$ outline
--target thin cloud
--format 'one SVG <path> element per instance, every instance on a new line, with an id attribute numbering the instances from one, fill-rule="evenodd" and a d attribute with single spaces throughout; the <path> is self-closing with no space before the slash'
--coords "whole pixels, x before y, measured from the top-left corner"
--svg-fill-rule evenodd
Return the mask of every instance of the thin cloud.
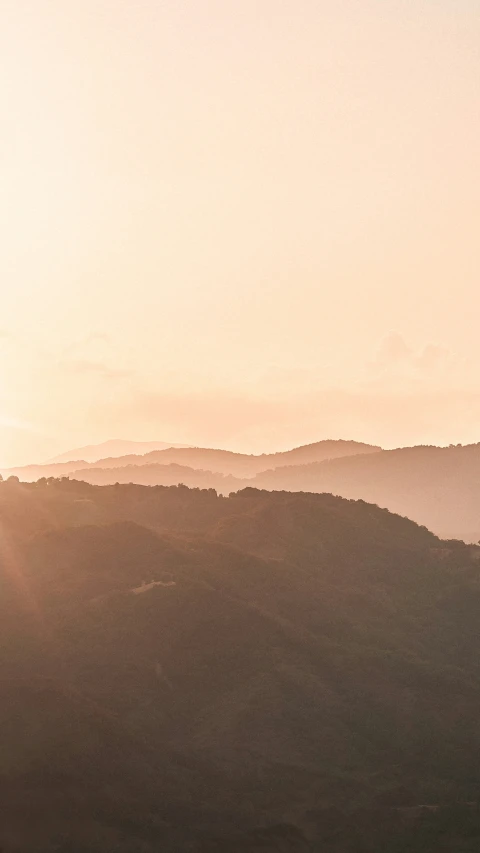
<path id="1" fill-rule="evenodd" d="M 63 356 L 67 357 L 90 350 L 99 344 L 110 347 L 111 343 L 111 339 L 108 334 L 101 332 L 96 332 L 90 334 L 79 340 L 72 342 L 63 349 Z"/>
<path id="2" fill-rule="evenodd" d="M 355 391 L 343 389 L 325 389 L 288 398 L 263 399 L 219 392 L 209 394 L 178 394 L 133 390 L 121 399 L 102 401 L 93 413 L 97 428 L 104 430 L 111 424 L 121 422 L 129 432 L 137 434 L 155 431 L 160 435 L 168 432 L 184 443 L 223 446 L 259 452 L 329 438 L 356 439 L 383 445 L 388 435 L 388 446 L 421 443 L 448 443 L 453 440 L 474 441 L 478 438 L 473 429 L 468 434 L 465 424 L 472 425 L 472 419 L 480 419 L 480 392 L 432 390 L 428 392 L 402 391 L 396 392 L 364 387 Z"/>
<path id="3" fill-rule="evenodd" d="M 0 427 L 16 430 L 26 431 L 31 432 L 38 432 L 37 428 L 32 424 L 26 421 L 13 417 L 6 415 L 0 415 Z"/>
<path id="4" fill-rule="evenodd" d="M 452 361 L 452 355 L 449 349 L 439 345 L 431 344 L 427 344 L 423 349 L 419 355 L 415 356 L 414 361 L 415 366 L 420 370 L 429 372 L 436 369 L 448 367 L 450 362 Z"/>
<path id="5" fill-rule="evenodd" d="M 106 379 L 123 379 L 131 375 L 131 371 L 125 369 L 113 368 L 107 364 L 86 359 L 70 359 L 62 362 L 64 368 L 68 371 L 78 374 L 96 374 Z"/>
<path id="6" fill-rule="evenodd" d="M 397 332 L 392 331 L 381 340 L 375 357 L 371 364 L 375 369 L 387 369 L 395 365 L 411 361 L 414 356 L 412 349 L 407 344 L 402 335 Z"/>
<path id="7" fill-rule="evenodd" d="M 123 367 L 111 366 L 118 362 L 117 354 L 110 337 L 102 332 L 95 332 L 68 345 L 64 350 L 58 363 L 60 368 L 71 374 L 96 376 L 109 380 L 117 380 L 124 379 L 131 375 L 132 371 Z"/>
<path id="8" fill-rule="evenodd" d="M 425 344 L 417 350 L 411 347 L 399 332 L 391 332 L 380 341 L 374 358 L 367 365 L 368 371 L 391 381 L 396 378 L 416 383 L 423 378 L 430 379 L 436 374 L 441 374 L 444 379 L 447 374 L 453 374 L 461 367 L 461 360 L 445 346 L 430 342 Z"/>

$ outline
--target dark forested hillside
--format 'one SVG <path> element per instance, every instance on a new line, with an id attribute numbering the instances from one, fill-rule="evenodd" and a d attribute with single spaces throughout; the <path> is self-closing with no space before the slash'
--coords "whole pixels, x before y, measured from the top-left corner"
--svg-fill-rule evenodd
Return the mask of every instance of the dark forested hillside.
<path id="1" fill-rule="evenodd" d="M 0 483 L 0 698 L 2 815 L 0 846 L 9 851 L 263 851 L 331 851 L 476 850 L 479 842 L 480 666 L 478 661 L 480 566 L 477 549 L 455 542 L 442 542 L 426 529 L 363 501 L 349 501 L 326 494 L 296 494 L 245 489 L 227 498 L 208 490 L 121 485 L 101 487 L 64 479 L 27 484 Z"/>
<path id="2" fill-rule="evenodd" d="M 441 536 L 459 538 L 476 543 L 480 538 L 480 444 L 442 448 L 422 446 L 392 450 L 366 456 L 356 456 L 306 465 L 282 467 L 259 474 L 252 484 L 260 488 L 300 491 L 329 492 L 353 499 L 361 498 L 388 508 L 427 526 Z"/>

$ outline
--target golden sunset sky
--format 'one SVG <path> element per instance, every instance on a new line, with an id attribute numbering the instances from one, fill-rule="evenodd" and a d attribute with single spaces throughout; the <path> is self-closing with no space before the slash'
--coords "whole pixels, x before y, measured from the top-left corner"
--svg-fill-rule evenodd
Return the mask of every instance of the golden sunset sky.
<path id="1" fill-rule="evenodd" d="M 352 438 L 387 445 L 480 441 L 480 3 L 476 0 L 0 0 L 1 195 L 0 312 L 0 464 L 40 461 L 73 446 L 111 438 L 156 439 L 260 452 L 327 438 Z"/>

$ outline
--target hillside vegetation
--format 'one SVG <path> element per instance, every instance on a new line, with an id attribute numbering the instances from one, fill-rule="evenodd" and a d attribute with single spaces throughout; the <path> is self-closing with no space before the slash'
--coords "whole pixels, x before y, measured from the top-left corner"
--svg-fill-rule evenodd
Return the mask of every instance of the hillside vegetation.
<path id="1" fill-rule="evenodd" d="M 3 736 L 0 751 L 0 783 L 4 816 L 0 829 L 0 844 L 6 851 L 260 851 L 331 851 L 477 850 L 480 837 L 478 799 L 480 665 L 478 660 L 480 575 L 479 551 L 460 542 L 443 542 L 425 528 L 371 504 L 324 495 L 244 490 L 227 498 L 208 490 L 121 485 L 101 487 L 63 479 L 30 484 L 0 483 L 0 718 Z"/>

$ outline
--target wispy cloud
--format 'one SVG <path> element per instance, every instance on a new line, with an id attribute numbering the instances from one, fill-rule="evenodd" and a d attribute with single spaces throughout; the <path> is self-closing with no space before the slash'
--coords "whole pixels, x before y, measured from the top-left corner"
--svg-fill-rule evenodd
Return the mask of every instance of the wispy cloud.
<path id="1" fill-rule="evenodd" d="M 0 427 L 9 428 L 9 429 L 27 431 L 32 432 L 36 432 L 37 430 L 34 425 L 26 421 L 13 417 L 6 415 L 0 415 Z"/>
<path id="2" fill-rule="evenodd" d="M 63 361 L 63 367 L 68 371 L 78 374 L 95 374 L 104 378 L 113 380 L 126 378 L 131 375 L 131 371 L 126 369 L 114 368 L 103 362 L 92 361 L 87 359 L 71 359 Z"/>
<path id="3" fill-rule="evenodd" d="M 118 366 L 119 360 L 118 354 L 110 336 L 102 332 L 94 332 L 79 340 L 73 342 L 65 347 L 58 362 L 59 366 L 68 373 L 80 376 L 96 376 L 108 380 L 121 380 L 131 375 L 132 371 L 124 367 Z"/>
<path id="4" fill-rule="evenodd" d="M 224 446 L 258 452 L 328 438 L 356 439 L 390 446 L 420 443 L 448 443 L 452 441 L 474 441 L 478 439 L 474 427 L 475 419 L 480 420 L 480 392 L 431 390 L 427 392 L 404 389 L 390 391 L 373 386 L 353 390 L 334 388 L 300 393 L 294 398 L 264 398 L 220 392 L 209 394 L 176 394 L 134 389 L 120 399 L 102 400 L 93 414 L 103 432 L 108 424 L 121 422 L 132 435 L 143 432 L 174 435 L 176 440 L 188 443 Z"/>
<path id="5" fill-rule="evenodd" d="M 420 353 L 414 356 L 413 362 L 418 369 L 424 371 L 429 372 L 441 368 L 447 368 L 451 366 L 454 360 L 452 353 L 448 348 L 438 345 L 429 343 L 425 346 Z"/>
<path id="6" fill-rule="evenodd" d="M 111 339 L 109 335 L 103 332 L 93 332 L 78 340 L 72 342 L 63 349 L 63 357 L 69 357 L 90 351 L 94 348 L 97 349 L 100 344 L 102 348 L 111 346 Z"/>
<path id="7" fill-rule="evenodd" d="M 373 369 L 380 370 L 386 370 L 390 368 L 394 365 L 403 364 L 411 361 L 414 356 L 413 350 L 407 344 L 400 333 L 392 331 L 381 340 L 374 358 L 370 365 Z"/>
<path id="8" fill-rule="evenodd" d="M 416 348 L 410 346 L 400 333 L 392 331 L 381 340 L 374 356 L 367 364 L 367 369 L 370 374 L 379 377 L 383 377 L 391 382 L 397 379 L 410 380 L 416 385 L 420 379 L 428 383 L 434 381 L 436 377 L 441 378 L 448 388 L 449 381 L 455 383 L 456 379 L 465 378 L 465 361 L 460 358 L 446 346 L 432 342 L 428 342 Z"/>

